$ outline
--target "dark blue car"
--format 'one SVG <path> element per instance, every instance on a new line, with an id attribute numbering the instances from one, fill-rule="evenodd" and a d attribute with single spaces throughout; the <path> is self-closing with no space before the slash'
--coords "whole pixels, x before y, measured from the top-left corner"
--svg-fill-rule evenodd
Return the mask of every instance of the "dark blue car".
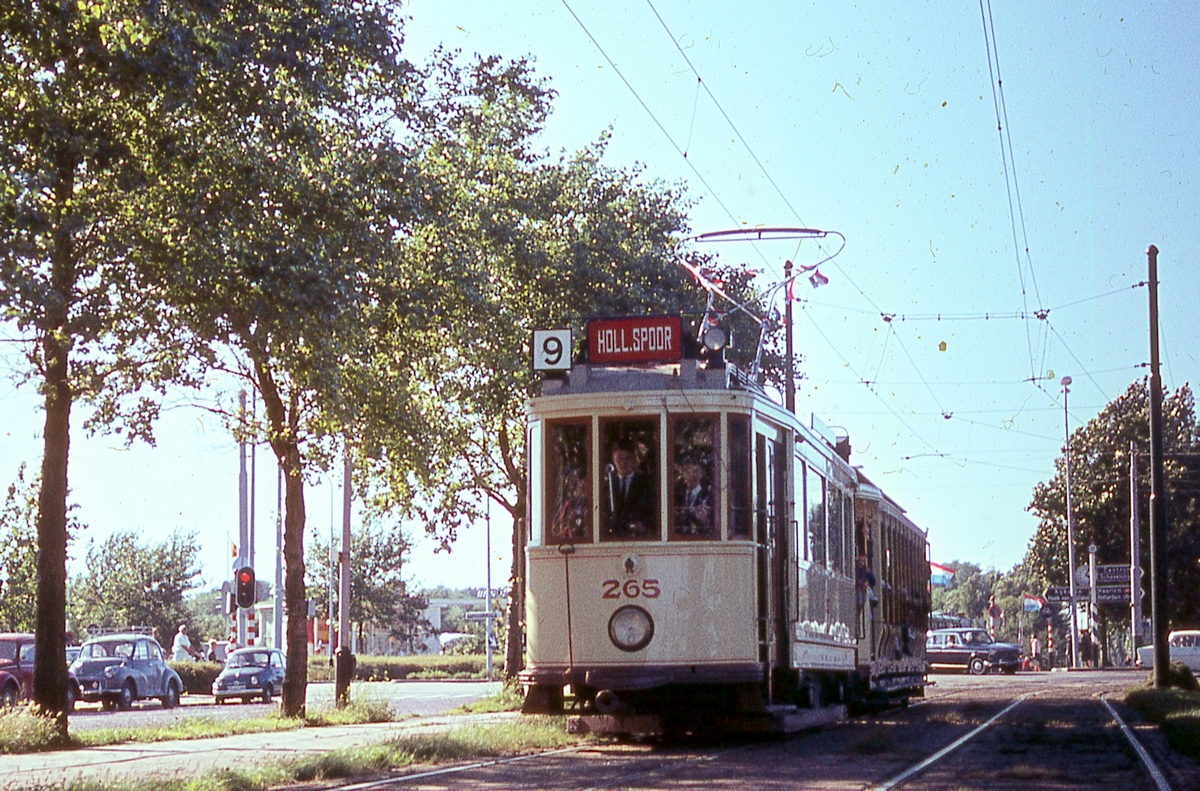
<path id="1" fill-rule="evenodd" d="M 279 649 L 250 647 L 234 651 L 226 660 L 226 665 L 213 684 L 212 691 L 216 703 L 220 704 L 230 698 L 241 698 L 244 703 L 249 703 L 256 697 L 269 704 L 273 697 L 282 692 L 286 662 L 283 654 Z"/>

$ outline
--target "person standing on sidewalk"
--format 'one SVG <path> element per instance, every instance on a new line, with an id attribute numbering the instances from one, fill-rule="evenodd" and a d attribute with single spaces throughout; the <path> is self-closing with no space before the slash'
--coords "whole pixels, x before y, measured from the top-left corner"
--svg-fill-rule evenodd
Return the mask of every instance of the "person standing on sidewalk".
<path id="1" fill-rule="evenodd" d="M 1031 635 L 1030 648 L 1031 668 L 1036 671 L 1042 670 L 1041 664 L 1040 645 L 1039 639 L 1036 632 Z"/>

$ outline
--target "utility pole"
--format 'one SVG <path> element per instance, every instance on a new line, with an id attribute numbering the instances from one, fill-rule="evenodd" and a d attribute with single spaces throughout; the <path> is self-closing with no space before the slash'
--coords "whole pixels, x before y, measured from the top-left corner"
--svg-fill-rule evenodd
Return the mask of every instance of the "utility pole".
<path id="1" fill-rule="evenodd" d="M 350 622 L 350 608 L 351 586 L 350 557 L 352 540 L 351 529 L 352 467 L 348 441 L 344 450 L 344 463 L 342 539 L 342 550 L 339 554 L 340 567 L 338 645 L 335 654 L 335 684 L 336 706 L 343 707 L 349 703 L 349 691 L 354 672 L 355 660 L 352 649 L 348 642 L 351 629 Z"/>
<path id="2" fill-rule="evenodd" d="M 249 539 L 248 516 L 248 492 L 246 435 L 246 393 L 243 389 L 239 394 L 239 527 L 238 556 L 235 569 L 248 565 L 249 558 L 248 547 Z M 239 646 L 247 646 L 247 622 L 245 609 L 237 606 L 237 641 Z"/>
<path id="3" fill-rule="evenodd" d="M 487 678 L 488 682 L 493 681 L 493 654 L 492 643 L 493 635 L 492 600 L 491 561 L 491 502 L 489 497 L 487 501 L 486 522 L 486 611 L 488 615 L 485 621 L 486 625 L 485 639 L 486 643 L 486 656 Z"/>
<path id="4" fill-rule="evenodd" d="M 785 297 L 785 350 L 786 356 L 785 405 L 788 412 L 795 414 L 795 387 L 793 365 L 793 331 L 792 284 L 790 279 L 793 265 L 790 260 L 786 260 L 784 267 Z"/>
<path id="5" fill-rule="evenodd" d="M 283 590 L 283 522 L 282 506 L 283 488 L 283 468 L 281 464 L 277 468 L 277 500 L 275 570 L 273 608 L 274 648 L 283 649 L 283 606 L 282 602 Z"/>
<path id="6" fill-rule="evenodd" d="M 1065 457 L 1066 461 L 1066 493 L 1067 527 L 1071 629 L 1071 667 L 1079 668 L 1078 659 L 1079 638 L 1077 593 L 1075 575 L 1076 569 L 1074 531 L 1074 520 L 1072 494 L 1071 455 L 1068 402 L 1069 385 L 1073 382 L 1070 376 L 1064 376 L 1061 380 L 1064 398 L 1064 421 L 1066 437 Z"/>
<path id="7" fill-rule="evenodd" d="M 1149 511 L 1150 530 L 1151 596 L 1154 641 L 1154 685 L 1156 689 L 1166 689 L 1169 658 L 1168 633 L 1166 553 L 1166 524 L 1165 477 L 1163 463 L 1162 387 L 1159 354 L 1158 322 L 1157 261 L 1158 249 L 1152 244 L 1147 251 L 1149 275 L 1148 279 L 1150 338 L 1150 393 L 1149 416 L 1151 481 Z"/>
<path id="8" fill-rule="evenodd" d="M 1130 441 L 1130 508 L 1131 556 L 1130 571 L 1131 593 L 1131 657 L 1136 658 L 1141 636 L 1142 622 L 1142 591 L 1141 586 L 1142 570 L 1140 566 L 1139 503 L 1138 491 L 1136 442 Z"/>

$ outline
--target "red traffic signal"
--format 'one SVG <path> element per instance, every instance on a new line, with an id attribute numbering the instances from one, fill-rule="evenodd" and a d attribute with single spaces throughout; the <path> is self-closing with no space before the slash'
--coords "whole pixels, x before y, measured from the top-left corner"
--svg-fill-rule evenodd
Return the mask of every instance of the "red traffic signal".
<path id="1" fill-rule="evenodd" d="M 247 566 L 239 569 L 236 574 L 236 597 L 237 605 L 242 608 L 248 608 L 252 607 L 256 599 L 256 586 L 255 573 L 253 568 Z"/>

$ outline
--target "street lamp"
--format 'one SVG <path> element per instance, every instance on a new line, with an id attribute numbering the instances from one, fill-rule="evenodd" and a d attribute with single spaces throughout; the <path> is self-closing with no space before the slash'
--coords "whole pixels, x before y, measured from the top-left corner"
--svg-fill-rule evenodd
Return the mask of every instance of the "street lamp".
<path id="1" fill-rule="evenodd" d="M 1078 646 L 1079 638 L 1075 576 L 1076 568 L 1074 538 L 1074 521 L 1072 501 L 1071 454 L 1068 403 L 1069 386 L 1072 382 L 1072 377 L 1064 376 L 1061 381 L 1063 390 L 1064 412 L 1064 423 L 1066 439 L 1066 496 L 1070 610 L 1071 624 L 1071 667 L 1078 668 Z"/>

